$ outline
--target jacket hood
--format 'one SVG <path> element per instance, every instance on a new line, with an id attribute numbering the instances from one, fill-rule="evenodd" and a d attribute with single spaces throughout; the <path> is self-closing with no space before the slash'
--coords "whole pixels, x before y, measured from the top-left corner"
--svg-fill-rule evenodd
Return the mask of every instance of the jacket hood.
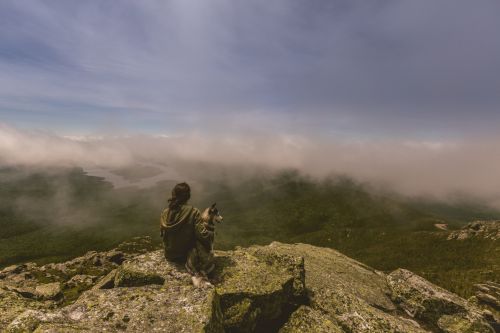
<path id="1" fill-rule="evenodd" d="M 171 224 L 167 222 L 167 223 L 165 227 L 163 227 L 167 230 L 175 230 L 179 228 L 190 221 L 190 216 L 193 209 L 193 207 L 189 205 L 182 205 L 179 210 L 175 211 L 172 212 L 168 211 L 167 216 L 167 218 L 169 214 L 175 214 L 175 216 Z"/>

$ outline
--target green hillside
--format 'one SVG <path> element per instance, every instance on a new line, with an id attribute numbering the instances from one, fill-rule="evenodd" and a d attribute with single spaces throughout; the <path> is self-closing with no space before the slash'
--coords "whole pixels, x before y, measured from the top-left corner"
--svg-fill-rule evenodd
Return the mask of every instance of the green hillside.
<path id="1" fill-rule="evenodd" d="M 202 208 L 216 201 L 225 218 L 224 224 L 218 226 L 216 244 L 219 249 L 229 249 L 239 245 L 266 244 L 275 240 L 286 242 L 301 242 L 334 248 L 375 268 L 386 271 L 401 267 L 409 269 L 463 296 L 470 296 L 472 283 L 499 278 L 499 243 L 480 239 L 461 241 L 446 241 L 447 232 L 434 227 L 435 223 L 445 223 L 453 230 L 472 220 L 500 218 L 500 213 L 474 203 L 444 203 L 433 200 L 410 199 L 391 193 L 382 193 L 344 177 L 334 178 L 318 182 L 291 171 L 286 172 L 257 176 L 234 182 L 219 176 L 212 181 L 198 180 L 193 189 L 193 205 Z M 1 169 L 0 174 L 0 266 L 23 261 L 49 262 L 67 259 L 91 250 L 104 250 L 136 235 L 150 235 L 159 242 L 158 218 L 173 183 L 165 182 L 153 188 L 139 190 L 133 188 L 117 190 L 99 178 L 86 176 L 81 169 L 36 170 L 16 169 Z"/>

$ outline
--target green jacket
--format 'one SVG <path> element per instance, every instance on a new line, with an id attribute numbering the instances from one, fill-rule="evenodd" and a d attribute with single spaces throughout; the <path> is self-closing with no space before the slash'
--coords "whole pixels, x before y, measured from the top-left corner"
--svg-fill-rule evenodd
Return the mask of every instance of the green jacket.
<path id="1" fill-rule="evenodd" d="M 199 242 L 210 248 L 214 237 L 214 232 L 205 226 L 201 218 L 201 214 L 199 210 L 189 205 L 182 205 L 179 210 L 172 211 L 168 208 L 162 212 L 160 220 L 160 227 L 162 231 L 166 259 L 172 261 L 185 261 L 190 250 L 195 247 L 196 243 Z M 171 222 L 171 214 L 175 214 Z"/>

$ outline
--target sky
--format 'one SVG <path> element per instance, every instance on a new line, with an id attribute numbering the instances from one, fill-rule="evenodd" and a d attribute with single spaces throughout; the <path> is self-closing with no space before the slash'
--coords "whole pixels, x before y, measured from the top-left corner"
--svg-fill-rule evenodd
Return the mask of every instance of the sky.
<path id="1" fill-rule="evenodd" d="M 115 133 L 174 134 L 193 132 L 253 133 L 257 132 L 319 136 L 345 140 L 447 140 L 493 135 L 500 129 L 500 19 L 500 2 L 493 0 L 384 0 L 365 1 L 349 0 L 258 0 L 246 1 L 224 0 L 149 0 L 139 1 L 5 0 L 0 2 L 0 122 L 14 127 L 49 131 L 65 135 L 82 135 Z"/>
<path id="2" fill-rule="evenodd" d="M 500 0 L 251 0 L 128 0 L 114 1 L 92 0 L 4 0 L 0 2 L 0 165 L 120 167 L 143 161 L 166 163 L 179 160 L 277 168 L 295 168 L 315 176 L 343 174 L 375 184 L 387 184 L 399 192 L 410 195 L 430 194 L 445 197 L 453 192 L 477 196 L 500 207 L 500 42 Z"/>

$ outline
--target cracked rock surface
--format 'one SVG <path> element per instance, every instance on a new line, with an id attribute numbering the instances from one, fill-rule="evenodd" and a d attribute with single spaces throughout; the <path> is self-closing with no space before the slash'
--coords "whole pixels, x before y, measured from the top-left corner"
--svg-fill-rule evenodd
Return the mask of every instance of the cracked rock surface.
<path id="1" fill-rule="evenodd" d="M 255 246 L 227 251 L 216 251 L 216 267 L 212 277 L 213 287 L 199 289 L 192 286 L 191 277 L 182 266 L 169 263 L 164 259 L 162 250 L 155 250 L 147 238 L 138 238 L 107 252 L 91 252 L 67 262 L 40 266 L 31 263 L 8 267 L 0 272 L 0 332 L 263 332 L 335 332 L 494 332 L 488 321 L 488 311 L 480 307 L 477 301 L 467 301 L 406 270 L 397 270 L 387 276 L 334 250 L 303 244 L 284 244 L 275 242 L 265 246 Z M 492 286 L 482 286 L 481 293 L 492 295 Z M 490 300 L 485 295 L 482 300 Z"/>

